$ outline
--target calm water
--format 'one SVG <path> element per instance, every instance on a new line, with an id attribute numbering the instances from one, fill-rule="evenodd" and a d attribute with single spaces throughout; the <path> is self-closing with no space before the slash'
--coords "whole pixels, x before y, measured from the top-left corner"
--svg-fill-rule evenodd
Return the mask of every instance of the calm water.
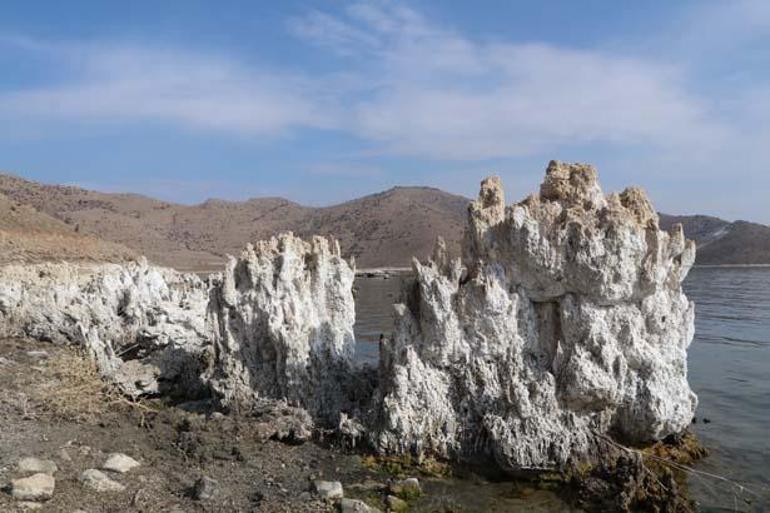
<path id="1" fill-rule="evenodd" d="M 735 511 L 758 512 L 770 511 L 770 344 L 770 268 L 694 268 L 685 283 L 686 293 L 696 304 L 696 336 L 689 352 L 689 380 L 700 400 L 695 428 L 701 440 L 711 451 L 711 456 L 697 466 L 698 470 L 722 476 L 743 485 L 745 490 L 713 478 L 693 476 L 689 484 L 703 511 Z M 389 334 L 392 324 L 392 303 L 398 300 L 402 279 L 397 276 L 387 280 L 380 278 L 362 278 L 357 280 L 357 323 L 356 328 L 358 359 L 376 364 L 378 356 L 377 341 L 381 333 Z M 531 497 L 512 496 L 510 488 L 500 484 L 455 480 L 439 498 L 470 510 L 519 511 L 561 511 L 566 508 L 552 495 L 540 493 Z M 441 492 L 447 484 L 435 483 L 436 492 Z"/>
<path id="2" fill-rule="evenodd" d="M 697 466 L 701 470 L 717 474 L 739 482 L 759 497 L 711 479 L 692 478 L 690 484 L 704 511 L 770 511 L 770 376 L 770 267 L 758 268 L 694 268 L 685 283 L 686 293 L 696 304 L 696 336 L 689 352 L 689 378 L 692 387 L 699 397 L 696 430 L 701 440 L 711 451 L 712 455 Z M 703 418 L 711 419 L 711 423 L 705 424 Z M 753 500 L 750 504 L 743 499 Z"/>

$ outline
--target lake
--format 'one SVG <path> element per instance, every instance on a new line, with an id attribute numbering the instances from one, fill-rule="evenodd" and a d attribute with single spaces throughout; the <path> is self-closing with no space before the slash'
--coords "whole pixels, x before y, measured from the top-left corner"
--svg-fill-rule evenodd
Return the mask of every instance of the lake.
<path id="1" fill-rule="evenodd" d="M 689 351 L 689 380 L 699 399 L 695 431 L 712 454 L 696 466 L 699 471 L 720 476 L 743 485 L 744 489 L 712 477 L 693 475 L 688 484 L 703 512 L 731 511 L 760 512 L 770 511 L 770 411 L 770 267 L 695 267 L 684 283 L 687 296 L 696 303 L 696 335 Z M 392 328 L 392 303 L 398 300 L 403 278 L 395 274 L 391 279 L 361 278 L 356 279 L 357 360 L 376 364 L 378 357 L 377 341 L 381 333 L 388 334 Z M 534 502 L 506 502 L 511 493 L 498 483 L 459 482 L 451 483 L 457 496 L 453 499 L 469 508 L 468 500 L 479 501 L 489 494 L 500 494 L 503 499 L 494 501 L 496 511 L 506 511 L 497 507 L 525 507 L 529 510 L 543 511 L 564 509 L 553 496 L 540 496 Z M 483 494 L 473 493 L 480 485 L 487 488 Z"/>

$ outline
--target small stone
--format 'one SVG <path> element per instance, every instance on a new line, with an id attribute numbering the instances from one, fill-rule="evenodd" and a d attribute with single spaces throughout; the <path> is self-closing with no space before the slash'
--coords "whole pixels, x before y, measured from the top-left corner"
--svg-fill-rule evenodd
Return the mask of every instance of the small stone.
<path id="1" fill-rule="evenodd" d="M 105 463 L 102 465 L 102 469 L 120 473 L 125 473 L 135 468 L 140 466 L 140 463 L 125 454 L 119 453 L 114 453 L 109 455 Z"/>
<path id="2" fill-rule="evenodd" d="M 385 500 L 388 510 L 394 513 L 402 513 L 408 510 L 408 503 L 405 501 L 397 497 L 392 495 L 388 495 Z"/>
<path id="3" fill-rule="evenodd" d="M 195 484 L 193 492 L 193 497 L 197 500 L 207 500 L 213 498 L 216 492 L 217 481 L 204 475 Z"/>
<path id="4" fill-rule="evenodd" d="M 119 492 L 125 490 L 125 486 L 111 479 L 105 474 L 99 470 L 95 469 L 88 469 L 81 474 L 80 479 L 83 485 L 98 492 Z"/>
<path id="5" fill-rule="evenodd" d="M 50 499 L 53 494 L 55 486 L 55 480 L 51 475 L 43 473 L 38 473 L 31 476 L 20 479 L 12 480 L 11 485 L 11 495 L 16 499 L 22 501 L 44 501 Z"/>
<path id="6" fill-rule="evenodd" d="M 264 443 L 268 440 L 275 435 L 276 431 L 275 427 L 269 423 L 265 422 L 259 422 L 253 426 L 255 437 L 259 443 Z"/>
<path id="7" fill-rule="evenodd" d="M 37 502 L 25 501 L 21 501 L 16 504 L 19 509 L 24 510 L 38 510 L 42 508 L 44 504 Z"/>
<path id="8" fill-rule="evenodd" d="M 312 500 L 312 496 L 309 492 L 305 491 L 306 492 L 302 492 L 299 497 L 299 500 L 304 502 L 308 502 Z"/>
<path id="9" fill-rule="evenodd" d="M 379 509 L 371 507 L 364 502 L 360 500 L 354 499 L 342 499 L 339 505 L 339 509 L 341 513 L 381 513 Z"/>
<path id="10" fill-rule="evenodd" d="M 72 459 L 70 455 L 66 449 L 62 448 L 59 452 L 58 455 L 61 460 L 66 462 L 70 462 L 73 460 Z"/>
<path id="11" fill-rule="evenodd" d="M 313 482 L 316 493 L 323 499 L 328 500 L 339 499 L 343 497 L 344 493 L 342 485 L 339 481 L 327 481 L 317 480 Z"/>
<path id="12" fill-rule="evenodd" d="M 407 500 L 420 496 L 422 492 L 418 478 L 411 477 L 397 482 L 390 486 L 390 492 L 394 495 Z"/>
<path id="13" fill-rule="evenodd" d="M 46 351 L 38 350 L 30 350 L 32 351 L 27 351 L 26 355 L 32 358 L 37 358 L 41 359 L 44 358 L 48 358 L 48 354 Z"/>
<path id="14" fill-rule="evenodd" d="M 223 413 L 219 412 L 212 412 L 210 416 L 210 420 L 212 420 L 216 421 L 221 420 L 225 418 L 225 416 Z"/>
<path id="15" fill-rule="evenodd" d="M 50 460 L 45 460 L 33 457 L 25 457 L 18 461 L 17 465 L 17 469 L 19 472 L 28 474 L 41 473 L 52 475 L 58 470 L 58 468 L 55 462 Z"/>

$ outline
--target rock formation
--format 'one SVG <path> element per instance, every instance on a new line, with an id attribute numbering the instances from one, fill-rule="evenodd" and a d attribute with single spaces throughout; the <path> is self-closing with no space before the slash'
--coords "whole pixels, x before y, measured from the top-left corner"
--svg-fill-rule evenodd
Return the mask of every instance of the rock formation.
<path id="1" fill-rule="evenodd" d="M 428 453 L 453 460 L 493 458 L 504 470 L 560 468 L 572 458 L 590 455 L 597 439 L 607 434 L 625 443 L 646 443 L 683 430 L 691 421 L 697 400 L 687 384 L 686 350 L 693 337 L 693 308 L 680 287 L 695 257 L 694 243 L 685 240 L 680 225 L 664 233 L 643 190 L 633 188 L 605 197 L 591 166 L 551 162 L 539 193 L 507 208 L 499 178 L 484 180 L 478 200 L 470 204 L 462 259 L 451 260 L 440 241 L 430 262 L 414 262 L 415 277 L 402 304 L 396 305 L 393 337 L 382 344 L 379 373 L 363 371 L 353 366 L 355 314 L 353 292 L 354 269 L 341 256 L 338 242 L 317 236 L 307 243 L 289 233 L 250 245 L 237 260 L 231 257 L 224 272 L 207 280 L 148 265 L 145 260 L 125 265 L 44 264 L 0 267 L 0 332 L 82 345 L 91 352 L 103 373 L 132 395 L 175 391 L 189 397 L 208 390 L 229 410 L 274 411 L 275 428 L 265 429 L 266 436 L 306 439 L 314 422 L 335 427 L 353 440 L 367 440 L 382 453 Z"/>
<path id="2" fill-rule="evenodd" d="M 693 337 L 693 306 L 682 293 L 681 284 L 694 260 L 695 248 L 677 225 L 667 233 L 659 230 L 657 216 L 643 190 L 632 188 L 605 197 L 592 166 L 551 162 L 539 194 L 506 208 L 500 178 L 485 179 L 478 200 L 470 205 L 463 260 L 450 261 L 440 241 L 429 263 L 413 262 L 416 276 L 403 305 L 397 305 L 393 338 L 381 347 L 380 379 L 370 440 L 379 451 L 389 453 L 430 453 L 450 459 L 493 459 L 503 468 L 509 470 L 559 468 L 572 457 L 590 454 L 596 435 L 609 433 L 627 443 L 644 443 L 682 430 L 690 423 L 697 401 L 686 379 L 686 350 Z"/>
<path id="3" fill-rule="evenodd" d="M 76 344 L 86 348 L 96 361 L 101 372 L 109 379 L 118 384 L 125 393 L 133 396 L 163 392 L 177 392 L 194 396 L 203 390 L 198 376 L 203 369 L 202 354 L 207 338 L 205 320 L 208 301 L 208 285 L 195 276 L 149 265 L 144 258 L 126 265 L 53 263 L 30 265 L 8 265 L 0 268 L 0 330 L 4 335 L 27 336 L 56 343 Z"/>
<path id="4" fill-rule="evenodd" d="M 247 247 L 238 260 L 231 258 L 218 285 L 213 289 L 209 310 L 209 321 L 213 335 L 214 359 L 209 379 L 212 388 L 224 405 L 232 407 L 251 406 L 257 397 L 284 398 L 292 404 L 304 407 L 316 417 L 336 424 L 340 411 L 349 408 L 353 377 L 351 366 L 355 345 L 353 330 L 355 311 L 352 290 L 355 271 L 341 256 L 338 242 L 317 236 L 308 243 L 287 233 Z"/>

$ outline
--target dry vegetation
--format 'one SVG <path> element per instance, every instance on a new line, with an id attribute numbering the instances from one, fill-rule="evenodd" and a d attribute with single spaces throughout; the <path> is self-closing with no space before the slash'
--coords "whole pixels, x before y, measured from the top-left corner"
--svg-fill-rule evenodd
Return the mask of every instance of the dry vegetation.
<path id="1" fill-rule="evenodd" d="M 103 382 L 94 362 L 80 354 L 72 352 L 62 352 L 54 355 L 42 363 L 51 379 L 37 384 L 31 391 L 31 398 L 48 414 L 68 420 L 92 422 L 106 411 L 111 393 L 109 387 Z"/>

